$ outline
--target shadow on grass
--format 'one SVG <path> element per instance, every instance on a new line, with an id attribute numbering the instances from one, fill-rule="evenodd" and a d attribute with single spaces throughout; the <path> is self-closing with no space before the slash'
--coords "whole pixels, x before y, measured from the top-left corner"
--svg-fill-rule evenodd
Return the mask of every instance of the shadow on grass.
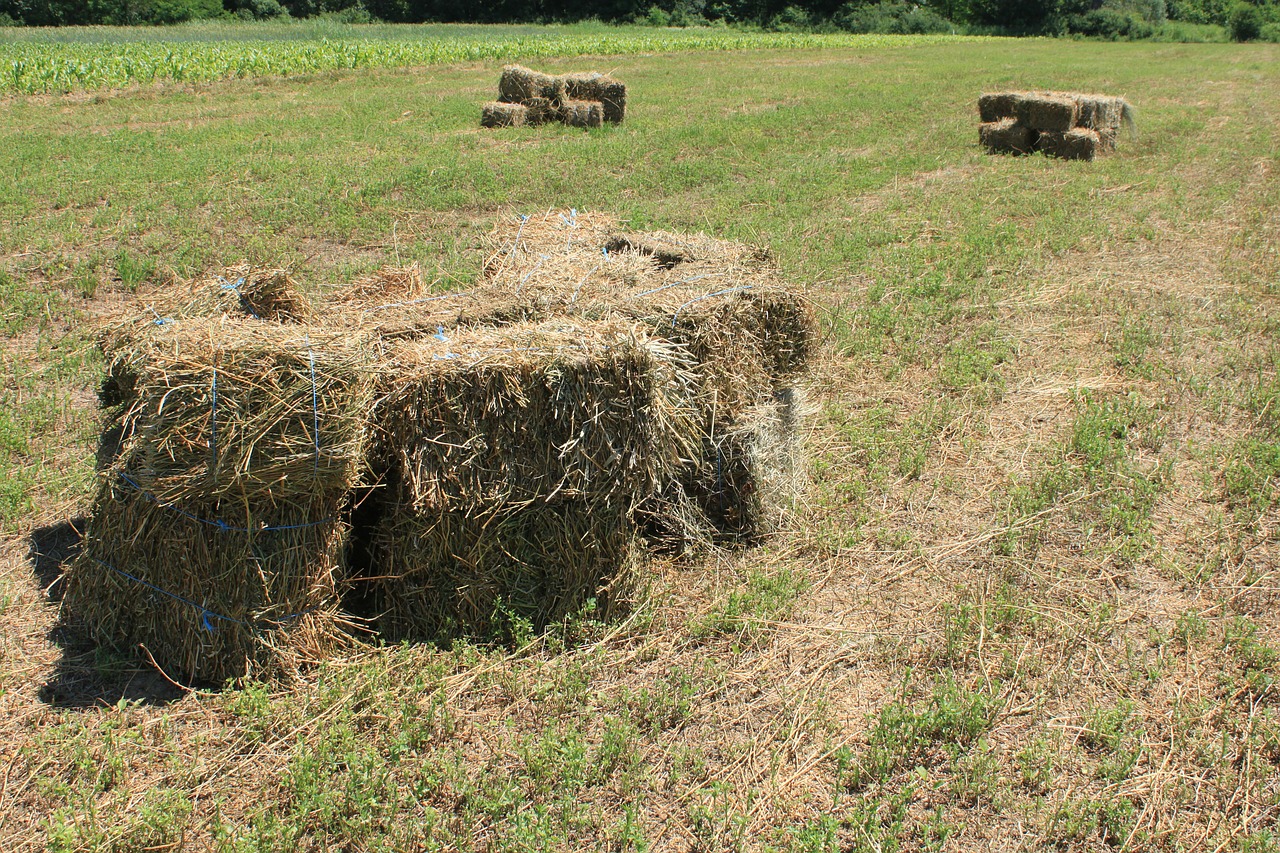
<path id="1" fill-rule="evenodd" d="M 135 654 L 121 653 L 94 643 L 83 628 L 64 613 L 50 633 L 50 640 L 63 651 L 53 674 L 39 691 L 40 699 L 50 705 L 63 708 L 88 708 L 114 705 L 122 701 L 162 706 L 181 698 L 188 691 L 175 685 Z M 80 517 L 36 529 L 30 534 L 28 556 L 33 575 L 52 603 L 61 603 L 64 594 L 67 564 L 78 552 L 87 520 Z"/>

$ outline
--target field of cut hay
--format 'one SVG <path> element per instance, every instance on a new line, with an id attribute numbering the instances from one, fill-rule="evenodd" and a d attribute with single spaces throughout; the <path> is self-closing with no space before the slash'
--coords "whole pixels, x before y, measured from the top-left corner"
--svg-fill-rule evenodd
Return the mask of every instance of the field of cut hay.
<path id="1" fill-rule="evenodd" d="M 512 50 L 514 30 L 489 53 L 297 69 L 263 62 L 262 72 L 92 77 L 0 99 L 0 842 L 0 850 L 652 850 L 656 851 L 1277 850 L 1280 803 L 1280 51 L 1275 46 L 1110 44 L 1039 40 L 684 43 L 679 52 Z M 982 92 L 1104 92 L 1132 103 L 1137 129 L 1091 161 L 988 156 L 976 130 Z M 557 75 L 593 68 L 626 82 L 626 121 L 601 127 L 476 127 L 507 60 Z M 347 565 L 358 564 L 363 594 L 335 597 Z M 626 608 L 595 598 L 625 587 Z M 802 489 L 790 513 L 777 496 Z"/>

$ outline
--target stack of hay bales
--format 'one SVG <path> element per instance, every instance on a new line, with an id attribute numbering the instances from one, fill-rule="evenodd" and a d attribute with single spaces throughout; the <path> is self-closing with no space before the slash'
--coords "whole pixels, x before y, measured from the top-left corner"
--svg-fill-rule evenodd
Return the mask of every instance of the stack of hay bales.
<path id="1" fill-rule="evenodd" d="M 370 360 L 365 342 L 314 327 L 219 314 L 118 323 L 103 339 L 111 362 L 108 430 L 116 432 L 119 448 L 100 468 L 98 490 L 83 546 L 69 574 L 64 606 L 79 616 L 98 640 L 115 645 L 141 645 L 173 677 L 219 681 L 319 660 L 345 641 L 337 594 L 342 574 L 346 498 L 361 476 L 366 430 L 363 416 L 372 399 Z"/>
<path id="2" fill-rule="evenodd" d="M 749 542 L 777 526 L 800 484 L 804 373 L 817 336 L 810 306 L 784 289 L 766 252 L 709 237 L 621 231 L 613 217 L 567 212 L 520 218 L 497 229 L 479 282 L 467 293 L 433 293 L 417 268 L 385 270 L 314 303 L 302 297 L 286 273 L 243 268 L 143 296 L 142 309 L 113 323 L 99 339 L 109 367 L 103 397 L 120 449 L 106 458 L 83 550 L 72 568 L 65 603 L 105 643 L 144 647 L 171 676 L 218 680 L 276 671 L 321 658 L 347 641 L 355 603 L 367 606 L 365 623 L 390 639 L 443 639 L 461 634 L 501 636 L 520 623 L 542 628 L 588 609 L 603 616 L 625 600 L 649 542 L 683 548 L 710 541 Z"/>
<path id="3" fill-rule="evenodd" d="M 610 76 L 597 73 L 574 73 L 560 76 L 546 75 L 518 65 L 504 66 L 499 85 L 499 100 L 482 105 L 481 123 L 482 127 L 535 126 L 555 120 L 576 127 L 599 127 L 606 123 L 620 124 L 625 115 L 626 89 L 624 84 Z"/>
<path id="4" fill-rule="evenodd" d="M 1051 92 L 1008 92 L 983 94 L 979 99 L 980 143 L 991 153 L 1027 154 L 1036 151 L 1065 159 L 1092 160 L 1097 154 L 1114 150 L 1121 126 L 1133 124 L 1133 109 L 1126 100 L 1118 97 Z"/>

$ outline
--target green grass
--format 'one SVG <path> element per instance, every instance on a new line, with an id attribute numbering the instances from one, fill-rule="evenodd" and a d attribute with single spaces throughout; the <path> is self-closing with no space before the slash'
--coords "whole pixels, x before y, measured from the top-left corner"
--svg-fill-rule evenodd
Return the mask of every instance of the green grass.
<path id="1" fill-rule="evenodd" d="M 1280 735 L 1280 615 L 1274 606 L 1280 392 L 1276 377 L 1280 53 L 1276 47 L 994 40 L 834 39 L 604 28 L 351 28 L 322 24 L 4 33 L 0 57 L 114 56 L 241 57 L 251 78 L 0 100 L 0 515 L 6 559 L 0 566 L 1 843 L 5 849 L 440 850 L 962 850 L 1017 842 L 1034 849 L 1273 850 Z M 813 481 L 793 528 L 759 548 L 651 568 L 646 600 L 621 624 L 583 621 L 506 646 L 369 646 L 286 683 L 192 692 L 170 705 L 135 702 L 165 685 L 137 651 L 58 645 L 49 638 L 58 615 L 28 557 L 31 531 L 87 512 L 94 480 L 96 357 L 92 320 L 148 285 L 242 260 L 285 265 L 315 290 L 389 263 L 419 262 L 440 287 L 465 287 L 482 263 L 479 236 L 500 217 L 561 207 L 614 211 L 639 228 L 695 230 L 766 244 L 822 317 L 825 344 L 814 378 Z M 1138 105 L 1140 133 L 1094 164 L 989 157 L 977 150 L 974 101 L 980 91 L 1012 86 L 1118 92 Z M 554 70 L 609 69 L 632 87 L 626 124 L 587 132 L 554 126 L 481 132 L 477 115 L 508 55 Z M 318 70 L 304 57 L 359 50 L 386 66 Z M 276 76 L 296 56 L 304 77 Z"/>

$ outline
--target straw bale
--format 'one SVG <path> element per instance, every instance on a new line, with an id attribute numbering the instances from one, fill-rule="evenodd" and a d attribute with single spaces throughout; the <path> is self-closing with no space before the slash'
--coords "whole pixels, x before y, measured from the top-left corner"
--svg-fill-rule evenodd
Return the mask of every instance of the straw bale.
<path id="1" fill-rule="evenodd" d="M 482 107 L 480 125 L 486 128 L 519 127 L 530 123 L 528 108 L 520 103 L 486 102 Z"/>
<path id="2" fill-rule="evenodd" d="M 268 494 L 278 499 L 322 487 L 344 490 L 354 482 L 363 452 L 365 413 L 372 396 L 368 348 L 358 336 L 310 327 L 249 321 L 221 317 L 184 320 L 153 327 L 149 334 L 131 340 L 113 353 L 121 372 L 135 377 L 131 400 L 120 419 L 127 435 L 131 469 L 164 501 L 183 503 L 194 495 L 210 498 L 223 494 Z"/>
<path id="3" fill-rule="evenodd" d="M 579 613 L 605 618 L 626 606 L 643 557 L 626 504 L 585 500 L 562 500 L 427 514 L 414 509 L 412 497 L 406 494 L 384 519 L 376 538 L 378 574 L 362 584 L 377 613 L 373 625 L 386 640 L 447 640 L 462 635 L 510 641 L 520 620 L 538 631 Z"/>
<path id="4" fill-rule="evenodd" d="M 1076 126 L 1079 115 L 1079 105 L 1074 96 L 1057 93 L 1023 93 L 1017 102 L 1016 111 L 1018 121 L 1033 130 L 1041 132 L 1065 132 Z"/>
<path id="5" fill-rule="evenodd" d="M 1133 118 L 1132 106 L 1123 98 L 1103 95 L 1076 95 L 1079 106 L 1078 126 L 1099 131 L 1116 131 L 1123 125 L 1132 124 Z"/>
<path id="6" fill-rule="evenodd" d="M 1021 154 L 1030 153 L 1034 148 L 1035 132 L 1014 120 L 1007 118 L 999 121 L 980 124 L 979 133 L 981 144 L 992 154 L 1004 153 Z"/>
<path id="7" fill-rule="evenodd" d="M 529 98 L 524 105 L 527 111 L 527 123 L 536 126 L 560 120 L 560 105 L 547 98 Z"/>
<path id="8" fill-rule="evenodd" d="M 569 126 L 594 128 L 603 126 L 604 114 L 603 105 L 597 101 L 586 101 L 574 100 L 565 102 L 560 110 L 560 118 L 563 123 Z"/>
<path id="9" fill-rule="evenodd" d="M 523 104 L 535 98 L 543 98 L 558 106 L 566 100 L 566 84 L 562 78 L 540 73 L 519 65 L 508 65 L 503 68 L 499 84 L 499 100 L 503 102 Z"/>
<path id="10" fill-rule="evenodd" d="M 257 494 L 195 500 L 183 506 L 164 504 L 147 490 L 135 488 L 123 465 L 104 472 L 82 548 L 69 569 L 63 614 L 83 625 L 96 640 L 122 650 L 143 646 L 170 677 L 219 683 L 227 679 L 279 674 L 322 659 L 349 642 L 337 605 L 345 529 L 339 518 L 343 493 L 335 488 L 281 502 Z"/>
<path id="11" fill-rule="evenodd" d="M 630 506 L 668 481 L 697 444 L 697 426 L 690 398 L 692 379 L 679 361 L 682 354 L 674 347 L 645 337 L 624 322 L 588 324 L 560 321 L 495 329 L 458 330 L 396 344 L 383 364 L 384 380 L 372 416 L 377 427 L 378 457 L 403 485 L 416 511 L 427 512 L 545 500 L 549 497 L 607 499 Z"/>
<path id="12" fill-rule="evenodd" d="M 626 98 L 626 85 L 610 76 L 594 72 L 565 74 L 562 78 L 566 85 L 567 98 L 574 100 L 602 102 L 603 108 L 603 117 L 605 122 L 617 124 L 622 122 L 625 116 Z"/>
<path id="13" fill-rule="evenodd" d="M 1015 92 L 1007 92 L 1003 93 L 987 93 L 980 96 L 978 103 L 980 118 L 983 123 L 999 122 L 1005 119 L 1016 118 L 1018 114 L 1018 104 L 1021 98 L 1021 93 Z"/>
<path id="14" fill-rule="evenodd" d="M 1093 160 L 1103 144 L 1097 131 L 1081 128 L 1076 128 L 1065 132 L 1045 132 L 1040 134 L 1037 140 L 1036 149 L 1050 156 L 1074 160 Z"/>

